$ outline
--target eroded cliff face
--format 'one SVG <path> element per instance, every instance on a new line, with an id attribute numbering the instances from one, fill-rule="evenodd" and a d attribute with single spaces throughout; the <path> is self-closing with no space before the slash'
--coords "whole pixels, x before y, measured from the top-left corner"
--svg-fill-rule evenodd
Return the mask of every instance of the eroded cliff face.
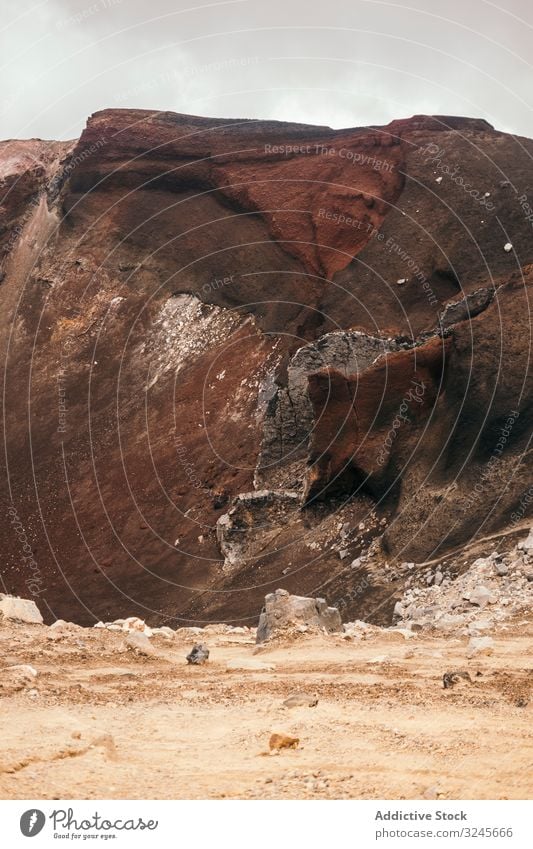
<path id="1" fill-rule="evenodd" d="M 4 514 L 2 578 L 6 591 L 37 594 L 47 615 L 87 622 L 135 613 L 155 621 L 256 620 L 265 594 L 280 586 L 300 594 L 342 599 L 345 616 L 390 621 L 397 592 L 395 564 L 434 556 L 529 514 L 531 380 L 529 295 L 533 268 L 531 142 L 494 131 L 484 120 L 418 117 L 382 127 L 335 131 L 322 127 L 249 121 L 225 121 L 146 111 L 108 110 L 92 116 L 78 142 L 4 142 L 0 147 L 2 269 L 0 335 L 4 367 Z"/>

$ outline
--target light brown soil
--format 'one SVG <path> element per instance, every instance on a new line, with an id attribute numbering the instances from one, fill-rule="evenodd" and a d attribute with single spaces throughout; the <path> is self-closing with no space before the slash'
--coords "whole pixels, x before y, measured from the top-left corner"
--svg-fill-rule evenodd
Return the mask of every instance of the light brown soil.
<path id="1" fill-rule="evenodd" d="M 189 668 L 184 659 L 194 640 L 180 633 L 174 641 L 153 638 L 157 657 L 142 658 L 125 649 L 123 635 L 86 628 L 59 642 L 49 640 L 46 626 L 0 626 L 1 681 L 7 681 L 5 666 L 29 662 L 39 671 L 34 690 L 0 691 L 0 717 L 3 743 L 0 759 L 0 795 L 4 798 L 276 798 L 531 798 L 533 787 L 533 624 L 520 622 L 495 637 L 494 655 L 467 660 L 467 639 L 418 636 L 406 641 L 401 634 L 381 631 L 365 640 L 306 635 L 257 651 L 249 635 L 205 633 L 201 638 L 212 650 L 207 665 Z M 299 747 L 268 755 L 270 735 L 276 731 L 300 738 Z M 467 668 L 473 680 L 447 690 L 442 685 L 442 673 Z M 274 671 L 226 671 L 228 660 L 274 664 Z M 295 692 L 318 695 L 318 705 L 284 708 L 282 701 Z"/>

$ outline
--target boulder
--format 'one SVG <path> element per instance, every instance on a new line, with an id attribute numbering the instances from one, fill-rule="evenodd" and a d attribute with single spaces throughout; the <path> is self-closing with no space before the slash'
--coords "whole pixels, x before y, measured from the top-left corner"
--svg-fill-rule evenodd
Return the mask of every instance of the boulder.
<path id="1" fill-rule="evenodd" d="M 299 738 L 293 737 L 284 733 L 273 733 L 270 738 L 269 743 L 269 747 L 271 751 L 278 751 L 285 748 L 298 748 L 299 742 Z"/>
<path id="2" fill-rule="evenodd" d="M 65 638 L 76 636 L 84 629 L 74 623 L 59 619 L 50 625 L 47 634 L 47 639 L 55 641 L 59 641 Z"/>
<path id="3" fill-rule="evenodd" d="M 186 657 L 187 663 L 194 665 L 200 665 L 204 663 L 208 660 L 209 656 L 209 650 L 205 644 L 201 643 L 196 643 L 193 647 L 189 654 Z"/>
<path id="4" fill-rule="evenodd" d="M 478 655 L 485 655 L 489 656 L 493 654 L 494 650 L 494 640 L 488 636 L 482 637 L 471 637 L 471 638 L 468 644 L 467 657 L 472 658 Z"/>
<path id="5" fill-rule="evenodd" d="M 469 593 L 469 598 L 470 604 L 484 608 L 488 603 L 495 603 L 497 599 L 489 589 L 483 586 L 479 586 Z"/>
<path id="6" fill-rule="evenodd" d="M 143 656 L 153 656 L 157 654 L 149 639 L 145 634 L 137 630 L 133 630 L 128 635 L 126 641 L 126 645 L 136 653 Z"/>
<path id="7" fill-rule="evenodd" d="M 328 606 L 324 599 L 295 596 L 283 589 L 279 589 L 265 597 L 265 605 L 261 613 L 255 642 L 260 643 L 270 638 L 275 632 L 288 626 L 313 626 L 325 629 L 328 633 L 339 632 L 343 630 L 341 617 L 337 608 Z"/>
<path id="8" fill-rule="evenodd" d="M 521 541 L 518 545 L 518 549 L 524 552 L 529 555 L 533 555 L 533 530 L 531 530 L 527 539 Z"/>
<path id="9" fill-rule="evenodd" d="M 163 626 L 152 629 L 152 636 L 161 636 L 167 639 L 174 639 L 176 635 L 174 631 L 170 627 L 166 626 Z"/>
<path id="10" fill-rule="evenodd" d="M 0 612 L 4 618 L 31 624 L 43 624 L 43 618 L 37 606 L 34 601 L 4 594 L 0 594 Z"/>
<path id="11" fill-rule="evenodd" d="M 397 601 L 394 607 L 393 614 L 395 617 L 402 618 L 404 615 L 405 611 L 404 607 L 400 601 Z"/>
<path id="12" fill-rule="evenodd" d="M 7 695 L 29 687 L 33 685 L 38 675 L 37 671 L 34 667 L 25 664 L 11 666 L 4 669 L 0 672 L 0 693 Z"/>
<path id="13" fill-rule="evenodd" d="M 400 639 L 406 640 L 411 639 L 415 636 L 415 632 L 405 627 L 396 627 L 387 629 L 382 632 L 384 638 Z"/>
<path id="14" fill-rule="evenodd" d="M 471 684 L 472 680 L 470 674 L 467 670 L 457 670 L 444 673 L 443 678 L 443 689 L 452 689 L 455 685 L 467 682 Z"/>
<path id="15" fill-rule="evenodd" d="M 465 625 L 466 619 L 464 615 L 458 614 L 452 614 L 445 612 L 435 623 L 436 628 L 441 631 L 453 631 Z"/>
<path id="16" fill-rule="evenodd" d="M 149 630 L 144 621 L 137 617 L 133 616 L 110 624 L 120 624 L 123 631 L 137 631 L 145 634 L 147 630 Z M 150 633 L 145 635 L 150 636 Z"/>
<path id="17" fill-rule="evenodd" d="M 315 707 L 318 703 L 318 697 L 315 695 L 311 695 L 303 693 L 293 693 L 288 698 L 283 701 L 283 706 L 291 709 L 295 707 Z"/>

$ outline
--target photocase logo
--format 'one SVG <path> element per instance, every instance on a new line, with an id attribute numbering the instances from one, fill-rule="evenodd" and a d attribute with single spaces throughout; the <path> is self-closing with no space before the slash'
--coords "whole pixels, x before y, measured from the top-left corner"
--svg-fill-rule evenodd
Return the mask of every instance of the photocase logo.
<path id="1" fill-rule="evenodd" d="M 33 837 L 40 833 L 44 826 L 46 821 L 45 813 L 37 809 L 30 809 L 23 814 L 20 819 L 20 828 L 23 835 L 27 837 Z"/>

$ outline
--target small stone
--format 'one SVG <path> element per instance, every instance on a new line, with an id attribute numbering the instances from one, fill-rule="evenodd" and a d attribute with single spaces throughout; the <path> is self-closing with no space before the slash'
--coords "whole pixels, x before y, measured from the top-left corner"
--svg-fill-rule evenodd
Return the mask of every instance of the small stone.
<path id="1" fill-rule="evenodd" d="M 151 630 L 154 635 L 162 636 L 169 639 L 174 639 L 176 635 L 174 631 L 170 627 L 166 626 L 162 626 Z"/>
<path id="2" fill-rule="evenodd" d="M 469 659 L 475 656 L 481 655 L 485 655 L 489 656 L 493 654 L 494 650 L 494 640 L 488 636 L 483 637 L 472 637 L 468 644 L 467 656 Z"/>
<path id="3" fill-rule="evenodd" d="M 402 618 L 404 614 L 404 608 L 400 601 L 397 601 L 394 607 L 393 614 L 395 617 Z"/>
<path id="4" fill-rule="evenodd" d="M 438 799 L 439 795 L 439 791 L 437 787 L 433 786 L 427 788 L 423 793 L 423 798 L 429 800 L 434 800 Z"/>
<path id="5" fill-rule="evenodd" d="M 16 665 L 8 668 L 11 672 L 15 672 L 21 675 L 28 680 L 31 681 L 37 677 L 38 677 L 38 673 L 36 669 L 32 666 L 28 664 L 21 665 Z"/>
<path id="6" fill-rule="evenodd" d="M 517 548 L 521 551 L 528 553 L 533 553 L 533 532 L 530 532 L 528 537 L 520 542 L 518 544 Z"/>
<path id="7" fill-rule="evenodd" d="M 46 635 L 47 639 L 57 641 L 78 635 L 83 630 L 81 626 L 79 626 L 74 623 L 61 620 L 56 620 L 49 628 Z"/>
<path id="8" fill-rule="evenodd" d="M 144 621 L 137 617 L 133 616 L 134 617 L 129 617 L 123 621 L 122 626 L 122 630 L 127 631 L 135 631 L 144 632 L 147 627 Z"/>
<path id="9" fill-rule="evenodd" d="M 137 631 L 133 631 L 127 635 L 126 645 L 140 655 L 147 656 L 154 656 L 156 652 L 149 639 L 144 633 Z"/>
<path id="10" fill-rule="evenodd" d="M 470 604 L 476 605 L 483 608 L 489 603 L 491 603 L 493 598 L 493 594 L 487 588 L 483 586 L 479 586 L 474 589 L 469 595 Z"/>
<path id="11" fill-rule="evenodd" d="M 201 643 L 196 643 L 193 647 L 190 653 L 186 657 L 187 663 L 194 665 L 200 665 L 204 663 L 208 660 L 209 656 L 209 650 L 205 644 Z"/>
<path id="12" fill-rule="evenodd" d="M 465 624 L 465 616 L 458 614 L 454 614 L 444 613 L 435 623 L 435 627 L 441 631 L 449 631 L 457 629 Z"/>
<path id="13" fill-rule="evenodd" d="M 0 594 L 0 613 L 6 619 L 32 624 L 43 624 L 43 618 L 37 606 L 34 601 L 4 594 Z"/>
<path id="14" fill-rule="evenodd" d="M 450 689 L 459 683 L 465 682 L 472 683 L 472 680 L 468 671 L 464 670 L 458 670 L 444 673 L 443 678 L 443 685 L 444 689 Z"/>
<path id="15" fill-rule="evenodd" d="M 442 582 L 444 578 L 444 577 L 443 573 L 439 570 L 435 573 L 434 581 L 434 585 L 439 586 Z"/>
<path id="16" fill-rule="evenodd" d="M 288 708 L 301 707 L 315 707 L 318 703 L 318 697 L 302 693 L 296 693 L 291 695 L 283 701 L 283 706 Z"/>
<path id="17" fill-rule="evenodd" d="M 411 629 L 407 628 L 396 627 L 389 629 L 387 633 L 393 635 L 397 635 L 401 636 L 405 640 L 412 639 L 415 635 Z"/>
<path id="18" fill-rule="evenodd" d="M 269 743 L 269 747 L 271 751 L 279 751 L 286 748 L 297 748 L 299 744 L 299 738 L 289 736 L 283 733 L 273 733 L 270 738 Z"/>
<path id="19" fill-rule="evenodd" d="M 513 247 L 512 243 L 508 242 L 504 245 L 504 250 L 505 252 L 509 252 L 512 251 Z"/>
<path id="20" fill-rule="evenodd" d="M 494 566 L 494 571 L 499 577 L 503 577 L 507 575 L 509 571 L 508 565 L 503 562 L 496 562 Z"/>
<path id="21" fill-rule="evenodd" d="M 26 688 L 33 685 L 38 674 L 37 670 L 33 667 L 29 665 L 15 665 L 2 670 L 0 674 L 0 692 L 4 691 L 5 693 L 15 692 Z"/>

